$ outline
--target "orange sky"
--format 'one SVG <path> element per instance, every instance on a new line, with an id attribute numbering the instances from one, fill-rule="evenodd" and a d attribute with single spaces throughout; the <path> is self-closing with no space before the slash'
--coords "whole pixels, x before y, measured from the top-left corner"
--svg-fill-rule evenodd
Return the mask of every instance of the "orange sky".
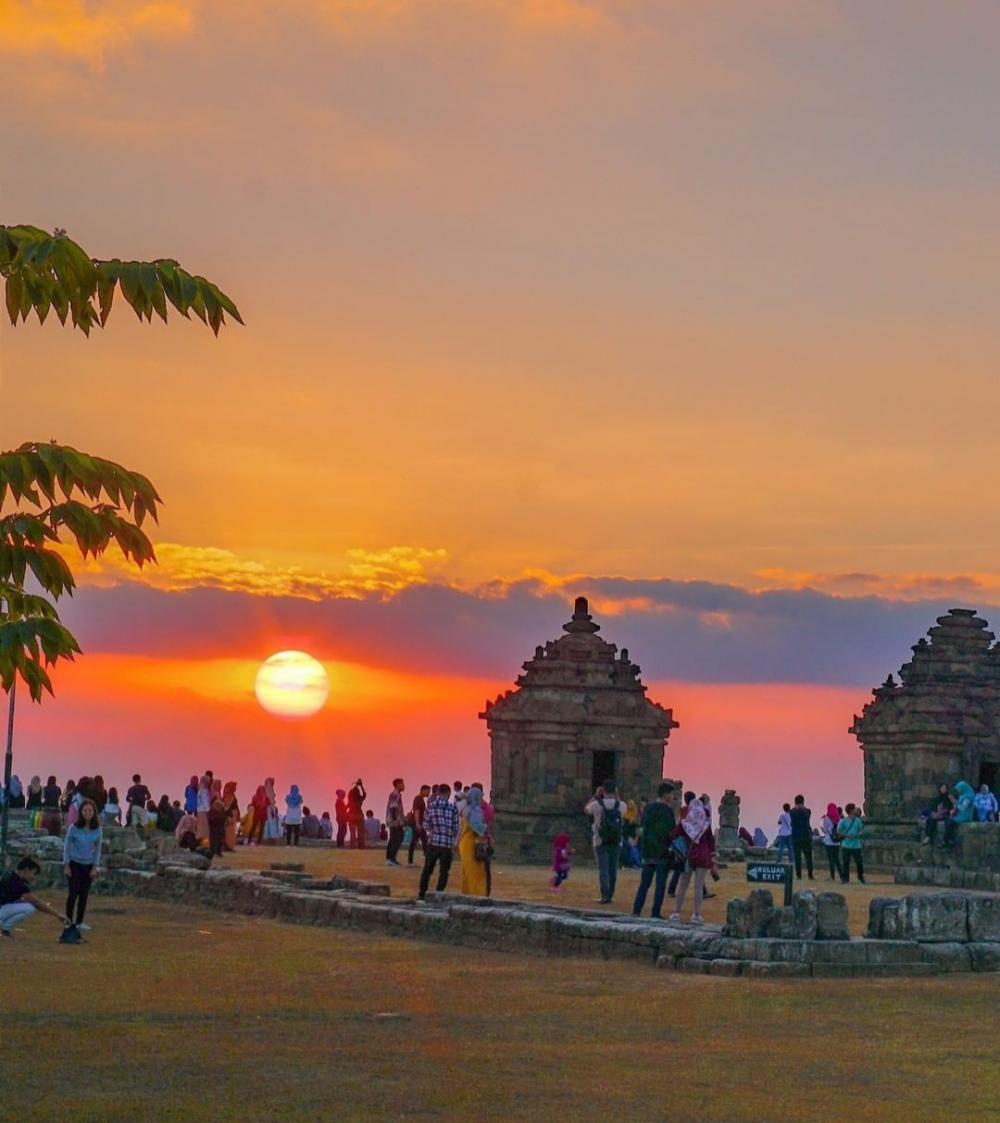
<path id="1" fill-rule="evenodd" d="M 123 707 L 122 741 L 161 746 L 169 690 L 199 689 L 177 704 L 228 753 L 230 738 L 264 744 L 267 720 L 230 696 L 236 677 L 283 642 L 277 598 L 358 603 L 351 641 L 366 649 L 339 720 L 373 753 L 407 738 L 400 705 L 376 706 L 370 691 L 397 673 L 400 698 L 437 668 L 419 653 L 434 617 L 400 617 L 376 644 L 365 629 L 380 603 L 408 589 L 460 590 L 476 604 L 517 602 L 522 579 L 568 598 L 587 586 L 618 642 L 695 695 L 680 736 L 718 765 L 701 787 L 729 786 L 720 752 L 800 742 L 775 714 L 737 693 L 753 667 L 748 636 L 773 645 L 767 691 L 794 680 L 796 723 L 841 760 L 856 796 L 847 700 L 897 666 L 942 606 L 1000 604 L 1000 491 L 995 482 L 1000 238 L 998 15 L 988 4 L 890 0 L 878 5 L 560 0 L 299 0 L 281 5 L 129 0 L 0 0 L 0 61 L 22 109 L 0 120 L 1 221 L 63 227 L 99 256 L 173 256 L 230 292 L 247 320 L 215 340 L 197 324 L 135 325 L 121 308 L 90 341 L 52 324 L 0 328 L 0 446 L 53 437 L 144 470 L 164 496 L 159 569 L 144 580 L 172 596 L 203 588 L 230 590 L 260 625 L 255 646 L 215 633 L 203 667 L 177 660 L 179 638 L 127 665 L 129 608 L 81 637 L 92 664 L 67 673 L 59 704 L 29 719 L 32 737 L 95 719 L 86 699 L 101 663 Z M 443 690 L 418 702 L 423 741 L 484 751 L 475 713 L 481 681 L 508 684 L 522 659 L 561 622 L 542 601 L 537 620 L 526 608 L 498 658 L 485 631 L 481 659 L 464 649 L 472 710 L 450 664 Z M 820 650 L 835 635 L 836 656 L 804 682 L 793 653 Z M 129 579 L 111 560 L 86 580 L 122 591 Z M 695 628 L 689 664 L 670 646 L 681 624 Z M 320 656 L 351 663 L 330 633 L 315 632 Z M 788 590 L 791 599 L 730 603 L 741 591 Z M 880 626 L 857 631 L 864 596 Z M 698 583 L 662 593 L 659 580 Z"/>

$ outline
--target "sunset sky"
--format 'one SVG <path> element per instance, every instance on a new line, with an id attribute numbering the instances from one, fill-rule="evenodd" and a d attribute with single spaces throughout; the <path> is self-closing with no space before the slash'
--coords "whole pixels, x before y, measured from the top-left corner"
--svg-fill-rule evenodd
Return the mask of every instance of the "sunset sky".
<path id="1" fill-rule="evenodd" d="M 58 676 L 56 701 L 20 710 L 16 772 L 101 772 L 121 785 L 135 768 L 172 795 L 204 767 L 239 779 L 242 796 L 267 773 L 300 784 L 317 811 L 360 772 L 382 804 L 388 779 L 489 779 L 482 701 L 508 687 L 537 643 L 556 636 L 576 594 L 589 594 L 606 638 L 631 649 L 655 698 L 676 711 L 665 771 L 714 796 L 737 787 L 749 819 L 770 831 L 779 803 L 801 789 L 814 807 L 861 796 L 860 752 L 846 730 L 868 694 L 946 608 L 963 604 L 1000 624 L 1000 489 L 997 485 L 1000 334 L 1000 12 L 993 3 L 620 0 L 284 0 L 280 3 L 0 0 L 0 50 L 8 110 L 0 116 L 0 221 L 64 228 L 98 257 L 173 257 L 235 298 L 246 322 L 214 338 L 197 323 L 138 325 L 123 304 L 90 340 L 52 323 L 0 328 L 0 447 L 54 438 L 145 472 L 164 496 L 156 569 L 137 577 L 119 559 L 88 567 L 66 616 L 88 654 Z M 292 724 L 261 712 L 251 693 L 260 660 L 289 645 L 311 651 L 330 669 L 331 703 L 318 718 Z"/>

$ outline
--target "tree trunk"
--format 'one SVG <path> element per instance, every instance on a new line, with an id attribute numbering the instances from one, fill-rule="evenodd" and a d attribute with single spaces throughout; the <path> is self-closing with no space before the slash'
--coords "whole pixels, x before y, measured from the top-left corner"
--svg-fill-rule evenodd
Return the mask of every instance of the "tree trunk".
<path id="1" fill-rule="evenodd" d="M 9 804 L 9 790 L 12 771 L 12 751 L 15 704 L 16 676 L 8 694 L 8 712 L 6 750 L 3 774 L 4 801 L 0 818 L 0 870 L 6 855 L 8 828 Z"/>

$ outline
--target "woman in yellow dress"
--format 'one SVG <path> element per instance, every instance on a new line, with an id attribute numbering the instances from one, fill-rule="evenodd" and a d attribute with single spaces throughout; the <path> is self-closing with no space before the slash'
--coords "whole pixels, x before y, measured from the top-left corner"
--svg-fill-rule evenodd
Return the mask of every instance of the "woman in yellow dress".
<path id="1" fill-rule="evenodd" d="M 486 896 L 487 890 L 486 863 L 475 857 L 476 844 L 488 842 L 488 833 L 486 821 L 482 806 L 483 793 L 476 787 L 470 787 L 461 811 L 461 825 L 458 846 L 461 863 L 461 892 L 465 895 Z"/>

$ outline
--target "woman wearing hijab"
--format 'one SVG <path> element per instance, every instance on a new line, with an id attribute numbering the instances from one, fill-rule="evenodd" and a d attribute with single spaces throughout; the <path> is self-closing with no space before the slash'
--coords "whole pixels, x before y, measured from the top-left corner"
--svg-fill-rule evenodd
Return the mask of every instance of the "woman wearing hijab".
<path id="1" fill-rule="evenodd" d="M 247 839 L 248 844 L 261 843 L 267 819 L 268 803 L 266 791 L 263 785 L 259 785 L 251 803 L 251 807 L 253 814 L 250 830 Z"/>
<path id="2" fill-rule="evenodd" d="M 627 800 L 622 823 L 622 843 L 620 861 L 621 865 L 627 868 L 639 868 L 642 864 L 641 856 L 638 849 L 639 818 L 638 806 L 634 800 Z"/>
<path id="3" fill-rule="evenodd" d="M 198 789 L 199 785 L 197 776 L 191 776 L 190 780 L 185 789 L 184 798 L 184 813 L 192 815 L 196 815 L 198 808 Z"/>
<path id="4" fill-rule="evenodd" d="M 303 799 L 296 784 L 292 784 L 289 793 L 285 798 L 286 809 L 284 824 L 286 846 L 298 846 L 303 813 L 302 809 Z"/>
<path id="5" fill-rule="evenodd" d="M 703 802 L 690 793 L 691 797 L 687 811 L 678 829 L 683 835 L 687 844 L 687 850 L 685 866 L 678 883 L 675 910 L 670 917 L 671 921 L 681 921 L 686 892 L 694 875 L 694 902 L 690 921 L 696 925 L 704 922 L 700 911 L 704 893 L 704 884 L 707 871 L 712 868 L 714 857 L 712 846 L 706 837 L 709 827 L 708 813 Z"/>
<path id="6" fill-rule="evenodd" d="M 838 880 L 842 875 L 840 857 L 840 841 L 837 831 L 837 827 L 841 817 L 836 804 L 831 802 L 828 806 L 821 822 L 823 844 L 827 855 L 830 873 L 830 880 Z"/>
<path id="7" fill-rule="evenodd" d="M 174 830 L 175 838 L 179 846 L 185 836 L 190 834 L 196 838 L 197 823 L 196 816 L 192 813 L 185 811 L 180 817 Z"/>
<path id="8" fill-rule="evenodd" d="M 758 848 L 767 848 L 768 844 L 768 839 L 762 828 L 758 826 L 753 833 L 753 845 Z"/>
<path id="9" fill-rule="evenodd" d="M 48 781 L 42 792 L 42 814 L 40 827 L 48 832 L 50 836 L 58 836 L 61 832 L 61 817 L 60 808 L 61 792 L 54 775 L 48 777 Z"/>
<path id="10" fill-rule="evenodd" d="M 277 842 L 282 836 L 282 832 L 275 788 L 275 780 L 272 776 L 265 780 L 264 788 L 267 800 L 267 809 L 264 836 L 264 841 Z"/>
<path id="11" fill-rule="evenodd" d="M 222 792 L 222 785 L 220 780 L 213 780 L 211 787 L 211 800 L 208 813 L 209 841 L 209 847 L 212 857 L 221 856 L 224 848 L 227 811 Z"/>
<path id="12" fill-rule="evenodd" d="M 197 792 L 197 808 L 196 815 L 198 827 L 196 831 L 199 841 L 209 839 L 209 831 L 208 814 L 212 800 L 211 781 L 207 775 L 203 775 L 200 780 Z"/>
<path id="13" fill-rule="evenodd" d="M 461 823 L 458 846 L 461 863 L 461 890 L 463 894 L 478 896 L 486 896 L 486 882 L 485 853 L 477 857 L 477 845 L 484 847 L 488 845 L 486 818 L 482 809 L 483 793 L 479 788 L 470 787 L 461 809 L 460 816 Z"/>
<path id="14" fill-rule="evenodd" d="M 231 781 L 226 783 L 223 789 L 223 801 L 226 806 L 225 845 L 226 851 L 234 851 L 236 846 L 236 839 L 237 825 L 240 819 L 240 812 L 236 796 L 237 782 Z"/>
<path id="15" fill-rule="evenodd" d="M 159 831 L 166 832 L 172 832 L 175 828 L 175 820 L 172 806 L 168 795 L 163 794 L 157 806 L 157 815 L 156 826 Z"/>
<path id="16" fill-rule="evenodd" d="M 8 806 L 12 809 L 23 809 L 25 806 L 25 798 L 22 783 L 17 775 L 12 775 L 10 781 L 7 793 L 7 800 Z"/>
<path id="17" fill-rule="evenodd" d="M 26 795 L 26 809 L 30 811 L 36 811 L 40 809 L 42 805 L 42 788 L 40 777 L 35 775 L 30 780 Z"/>

